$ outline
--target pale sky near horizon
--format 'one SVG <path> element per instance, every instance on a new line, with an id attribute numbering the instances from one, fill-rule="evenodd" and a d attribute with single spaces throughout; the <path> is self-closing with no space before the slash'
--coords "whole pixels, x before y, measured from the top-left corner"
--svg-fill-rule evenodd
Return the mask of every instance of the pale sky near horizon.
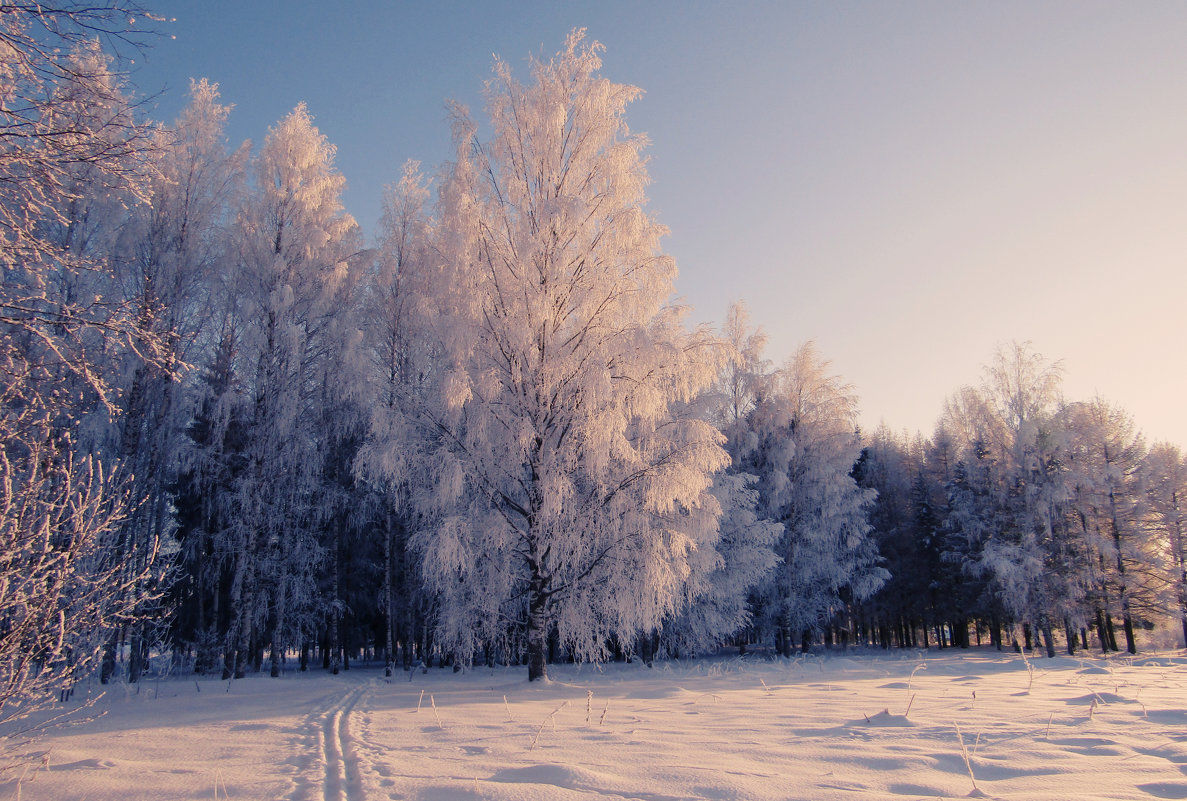
<path id="1" fill-rule="evenodd" d="M 728 302 L 741 299 L 770 337 L 767 356 L 778 364 L 808 338 L 860 395 L 863 425 L 931 433 L 947 395 L 976 382 L 998 343 L 1027 340 L 1045 357 L 1064 361 L 1066 395 L 1084 401 L 1097 394 L 1126 408 L 1151 441 L 1166 439 L 1187 447 L 1187 358 L 1187 6 L 1185 2 L 1035 2 L 536 2 L 151 2 L 149 7 L 177 20 L 165 27 L 177 40 L 162 40 L 141 58 L 133 79 L 143 94 L 158 92 L 156 118 L 171 119 L 184 102 L 188 77 L 209 77 L 233 105 L 230 139 L 262 141 L 269 127 L 304 100 L 321 130 L 338 148 L 337 164 L 349 181 L 344 203 L 369 233 L 377 226 L 382 186 L 397 179 L 405 159 L 419 159 L 429 171 L 452 155 L 444 99 L 455 97 L 481 118 L 480 91 L 496 52 L 527 78 L 527 55 L 552 55 L 575 26 L 605 45 L 603 74 L 647 91 L 626 113 L 630 128 L 650 136 L 650 209 L 672 232 L 664 244 L 681 269 L 677 287 L 696 321 L 721 322 Z"/>

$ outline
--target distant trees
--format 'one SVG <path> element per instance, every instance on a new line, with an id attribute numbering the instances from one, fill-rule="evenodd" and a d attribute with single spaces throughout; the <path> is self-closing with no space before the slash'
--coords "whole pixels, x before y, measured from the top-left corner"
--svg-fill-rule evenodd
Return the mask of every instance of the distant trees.
<path id="1" fill-rule="evenodd" d="M 984 629 L 1000 648 L 1004 629 L 1020 626 L 1026 648 L 1041 639 L 1049 656 L 1055 653 L 1055 633 L 1062 632 L 1068 652 L 1087 647 L 1090 629 L 1104 652 L 1120 649 L 1114 621 L 1120 620 L 1126 651 L 1137 652 L 1136 631 L 1173 612 L 1181 616 L 1182 563 L 1176 532 L 1177 452 L 1163 445 L 1150 453 L 1127 413 L 1106 401 L 1066 402 L 1060 394 L 1060 370 L 1025 345 L 1014 343 L 1000 349 L 986 370 L 984 385 L 954 394 L 931 442 L 914 459 L 913 522 L 887 504 L 887 497 L 902 497 L 901 481 L 880 466 L 909 458 L 908 446 L 875 437 L 863 461 L 863 481 L 880 493 L 874 524 L 893 577 L 887 589 L 899 588 L 905 582 L 936 599 L 921 616 L 910 593 L 898 597 L 878 596 L 870 606 L 874 613 L 942 623 L 941 645 L 948 632 L 954 645 L 967 646 L 970 625 L 979 637 Z M 915 530 L 904 543 L 899 535 L 914 526 Z M 907 645 L 910 633 L 896 638 Z"/>
<path id="2" fill-rule="evenodd" d="M 861 451 L 856 426 L 856 400 L 850 388 L 828 373 L 828 363 L 820 358 L 811 343 L 804 346 L 780 369 L 770 373 L 762 356 L 763 334 L 749 329 L 745 307 L 735 304 L 727 314 L 727 333 L 738 357 L 722 372 L 718 387 L 719 408 L 716 417 L 726 436 L 732 459 L 731 471 L 752 481 L 757 492 L 756 515 L 776 523 L 779 533 L 773 548 L 779 560 L 756 590 L 753 598 L 759 630 L 773 634 L 777 651 L 789 656 L 799 644 L 807 650 L 815 634 L 837 622 L 844 629 L 847 603 L 868 598 L 886 579 L 869 533 L 868 511 L 876 493 L 859 487 L 851 475 Z"/>
<path id="3" fill-rule="evenodd" d="M 1147 495 L 1145 509 L 1149 534 L 1162 548 L 1167 563 L 1175 610 L 1181 621 L 1184 647 L 1187 647 L 1187 502 L 1187 460 L 1176 446 L 1161 442 L 1150 449 L 1142 466 L 1143 486 Z"/>

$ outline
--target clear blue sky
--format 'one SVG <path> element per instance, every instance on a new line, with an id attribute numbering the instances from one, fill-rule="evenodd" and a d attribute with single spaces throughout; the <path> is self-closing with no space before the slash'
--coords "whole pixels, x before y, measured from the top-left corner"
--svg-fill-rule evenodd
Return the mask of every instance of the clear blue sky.
<path id="1" fill-rule="evenodd" d="M 176 36 L 143 56 L 133 79 L 146 94 L 164 89 L 155 116 L 170 120 L 183 103 L 188 77 L 208 77 L 232 104 L 231 138 L 262 140 L 268 127 L 303 100 L 338 151 L 338 165 L 349 182 L 346 205 L 368 232 L 376 227 L 381 190 L 411 157 L 432 168 L 451 155 L 444 99 L 451 96 L 480 113 L 479 93 L 495 52 L 522 69 L 529 53 L 551 55 L 574 26 L 606 45 L 604 74 L 647 91 L 628 111 L 628 123 L 651 137 L 651 209 L 673 231 L 666 244 L 681 269 L 677 287 L 697 320 L 720 321 L 729 300 L 743 299 L 770 336 L 769 356 L 778 363 L 809 338 L 861 395 L 864 423 L 930 432 L 947 394 L 977 380 L 997 343 L 1017 338 L 1065 364 L 1067 394 L 1079 400 L 1098 394 L 1127 408 L 1150 438 L 1187 443 L 1187 49 L 1187 2 L 1001 2 L 984 3 L 600 2 L 149 2 Z"/>

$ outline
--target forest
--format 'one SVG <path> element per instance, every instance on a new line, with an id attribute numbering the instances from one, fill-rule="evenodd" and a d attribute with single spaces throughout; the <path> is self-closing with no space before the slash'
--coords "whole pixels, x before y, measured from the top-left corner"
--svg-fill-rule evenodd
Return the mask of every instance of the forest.
<path id="1" fill-rule="evenodd" d="M 267 131 L 258 147 L 230 144 L 218 86 L 196 79 L 186 109 L 170 124 L 143 119 L 111 42 L 136 42 L 127 4 L 5 6 L 0 38 L 0 719 L 25 715 L 85 675 L 134 684 L 154 668 L 222 675 L 349 667 L 351 660 L 378 660 L 392 670 L 520 664 L 535 681 L 557 661 L 652 660 L 715 652 L 722 645 L 789 656 L 823 646 L 970 647 L 1137 652 L 1140 639 L 1157 626 L 1187 638 L 1187 460 L 1175 444 L 1146 442 L 1127 412 L 1103 399 L 1069 400 L 1061 392 L 1061 366 L 1020 342 L 988 355 L 981 385 L 956 389 L 930 436 L 858 430 L 858 396 L 810 342 L 776 363 L 742 303 L 732 305 L 720 330 L 690 326 L 674 296 L 677 268 L 660 244 L 669 231 L 646 210 L 646 138 L 628 129 L 625 112 L 640 90 L 601 77 L 601 47 L 575 30 L 552 58 L 533 60 L 526 83 L 496 58 L 481 120 L 451 106 L 454 159 L 428 172 L 412 161 L 390 183 L 372 242 L 343 207 L 334 149 L 302 104 Z"/>

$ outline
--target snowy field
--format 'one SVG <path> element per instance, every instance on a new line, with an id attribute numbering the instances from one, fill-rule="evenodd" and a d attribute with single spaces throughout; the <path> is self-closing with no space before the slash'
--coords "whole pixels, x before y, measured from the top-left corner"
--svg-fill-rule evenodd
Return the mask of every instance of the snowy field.
<path id="1" fill-rule="evenodd" d="M 35 746 L 40 769 L 0 785 L 0 797 L 26 801 L 298 800 L 474 799 L 528 801 L 547 799 L 808 799 L 988 797 L 1006 799 L 1187 799 L 1187 659 L 1179 652 L 1140 657 L 1023 659 L 1015 653 L 974 652 L 836 653 L 779 661 L 751 657 L 664 664 L 553 667 L 549 684 L 527 685 L 525 669 L 478 669 L 461 675 L 439 670 L 384 679 L 380 670 L 354 669 L 335 678 L 321 673 L 225 682 L 210 679 L 146 682 L 139 694 L 113 691 L 96 703 L 100 718 L 53 733 Z"/>

